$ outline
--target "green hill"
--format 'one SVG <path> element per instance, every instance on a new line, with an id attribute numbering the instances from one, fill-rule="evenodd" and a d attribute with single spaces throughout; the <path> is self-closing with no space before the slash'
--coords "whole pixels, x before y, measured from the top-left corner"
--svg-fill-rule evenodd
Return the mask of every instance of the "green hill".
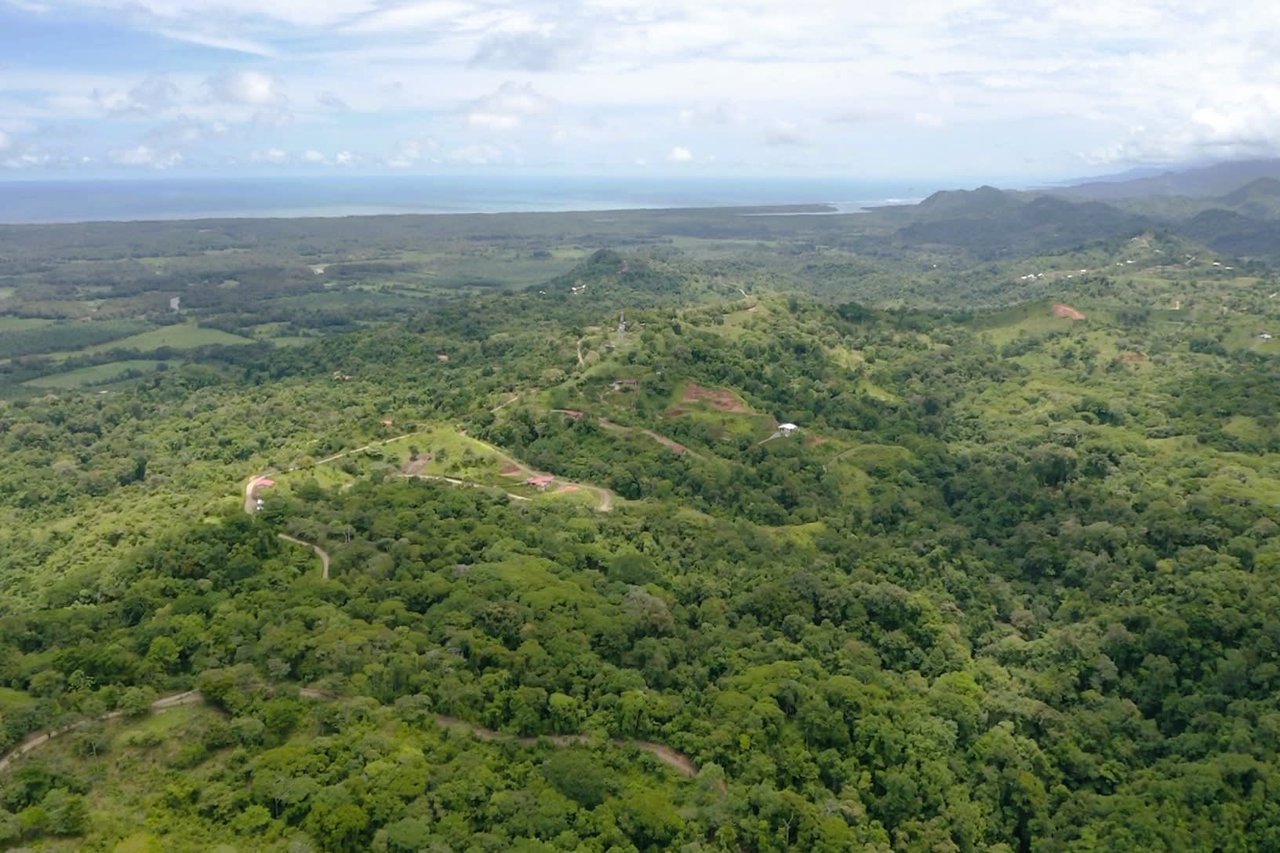
<path id="1" fill-rule="evenodd" d="M 1257 850 L 1275 847 L 1280 779 L 1280 626 L 1280 423 L 1280 281 L 1261 263 L 1237 270 L 1174 233 L 1122 230 L 1136 219 L 1110 207 L 978 192 L 933 202 L 938 217 L 763 224 L 771 240 L 661 242 L 658 217 L 635 219 L 634 249 L 552 245 L 570 267 L 534 287 L 404 297 L 400 316 L 355 312 L 329 334 L 318 324 L 291 347 L 199 346 L 165 369 L 91 389 L 19 386 L 0 402 L 0 847 L 59 850 Z M 1108 221 L 1121 230 L 1096 240 L 980 263 L 973 255 L 1100 234 Z M 1208 240 L 1249 234 L 1239 214 L 1220 211 L 1200 220 Z M 307 298 L 288 281 L 258 291 L 262 302 Z M 929 245 L 885 233 L 937 228 Z M 270 340 L 277 328 L 230 326 Z M 310 296 L 357 293 L 339 282 Z M 37 370 L 41 354 L 9 367 Z"/>

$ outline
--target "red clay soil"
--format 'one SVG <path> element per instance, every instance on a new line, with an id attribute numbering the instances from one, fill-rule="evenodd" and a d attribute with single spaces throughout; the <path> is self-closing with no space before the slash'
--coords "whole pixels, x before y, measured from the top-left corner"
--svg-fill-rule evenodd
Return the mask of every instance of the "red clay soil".
<path id="1" fill-rule="evenodd" d="M 524 476 L 523 470 L 518 466 L 513 464 L 509 464 L 502 469 L 501 473 L 503 477 L 520 478 Z"/>
<path id="2" fill-rule="evenodd" d="M 728 413 L 741 414 L 750 413 L 750 409 L 731 391 L 726 389 L 706 388 L 690 382 L 685 388 L 684 393 L 679 406 L 672 410 L 672 414 L 677 414 L 685 411 L 684 406 L 701 403 L 705 403 L 715 410 Z"/>
<path id="3" fill-rule="evenodd" d="M 1071 306 L 1061 303 L 1053 304 L 1052 310 L 1053 316 L 1077 321 L 1086 319 L 1086 315 Z"/>

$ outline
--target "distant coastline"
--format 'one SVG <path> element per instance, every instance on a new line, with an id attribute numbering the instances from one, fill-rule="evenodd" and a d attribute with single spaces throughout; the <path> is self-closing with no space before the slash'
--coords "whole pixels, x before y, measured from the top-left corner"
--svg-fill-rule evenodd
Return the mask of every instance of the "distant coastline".
<path id="1" fill-rule="evenodd" d="M 111 221 L 160 221 L 243 218 L 292 218 L 419 214 L 520 213 L 730 207 L 758 208 L 789 207 L 795 212 L 850 212 L 921 197 L 937 187 L 839 179 L 676 178 L 422 177 L 376 177 L 207 180 L 71 180 L 0 182 L 0 224 L 42 224 Z"/>

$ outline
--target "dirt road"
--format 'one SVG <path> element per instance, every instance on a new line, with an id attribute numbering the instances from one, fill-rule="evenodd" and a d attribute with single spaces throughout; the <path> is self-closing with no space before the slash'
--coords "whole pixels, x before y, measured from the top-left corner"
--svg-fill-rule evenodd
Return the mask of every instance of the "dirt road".
<path id="1" fill-rule="evenodd" d="M 392 443 L 424 434 L 430 430 L 423 429 L 401 435 L 375 441 L 360 447 L 338 453 L 316 461 L 305 467 L 313 467 L 329 463 L 349 456 Z"/>
<path id="2" fill-rule="evenodd" d="M 472 440 L 483 446 L 497 457 L 505 466 L 518 472 L 518 476 L 527 478 L 539 474 L 527 465 L 499 448 L 480 439 L 468 436 Z M 596 495 L 598 500 L 597 511 L 608 512 L 613 509 L 616 497 L 613 492 L 603 487 L 573 481 L 556 477 L 562 485 L 577 486 Z"/>
<path id="3" fill-rule="evenodd" d="M 329 554 L 318 545 L 281 533 L 277 534 L 280 539 L 297 545 L 307 547 L 311 549 L 321 561 L 322 567 L 322 579 L 327 581 L 330 577 L 330 565 L 331 559 Z"/>
<path id="4" fill-rule="evenodd" d="M 547 743 L 559 748 L 587 745 L 593 742 L 593 737 L 584 734 L 548 735 L 539 737 L 517 736 L 482 727 L 457 718 L 445 715 L 436 715 L 434 719 L 440 727 L 468 733 L 484 742 L 514 742 L 527 747 Z M 104 722 L 125 717 L 124 710 L 116 710 L 102 715 L 92 720 L 83 720 L 56 730 L 28 735 L 20 744 L 0 759 L 0 773 L 7 769 L 24 756 L 47 744 L 53 739 L 83 728 L 94 722 Z M 664 744 L 648 741 L 617 738 L 610 741 L 618 747 L 633 747 L 648 752 L 685 777 L 694 778 L 700 770 L 691 757 Z M 191 690 L 158 698 L 150 704 L 150 712 L 157 713 L 180 706 L 203 704 L 204 698 L 199 691 Z M 318 701 L 335 701 L 338 697 L 326 691 L 313 688 L 300 688 L 298 697 Z"/>
<path id="5" fill-rule="evenodd" d="M 264 475 L 260 475 L 251 478 L 246 484 L 244 491 L 244 511 L 248 514 L 253 515 L 256 509 L 255 496 L 254 494 L 255 490 L 262 481 L 269 478 Z"/>
<path id="6" fill-rule="evenodd" d="M 495 414 L 510 405 L 516 402 L 520 399 L 520 394 L 517 393 L 507 400 L 490 410 L 491 412 Z"/>
<path id="7" fill-rule="evenodd" d="M 406 474 L 402 476 L 426 480 L 442 482 L 457 486 L 475 488 L 485 490 L 494 489 L 498 487 L 441 475 L 420 474 Z M 530 502 L 531 498 L 503 490 L 503 494 L 513 501 Z"/>
<path id="8" fill-rule="evenodd" d="M 493 730 L 473 724 L 455 717 L 437 715 L 435 721 L 440 727 L 469 733 L 483 742 L 513 742 L 530 748 L 543 742 L 559 748 L 587 745 L 593 742 L 592 736 L 579 734 L 564 735 L 518 736 Z M 633 747 L 649 753 L 685 777 L 692 778 L 697 776 L 699 769 L 691 757 L 664 744 L 648 741 L 615 738 L 609 742 L 620 747 Z"/>
<path id="9" fill-rule="evenodd" d="M 675 453 L 700 460 L 704 458 L 699 454 L 685 446 L 668 437 L 649 429 L 628 427 L 615 423 L 603 418 L 599 418 L 598 422 L 602 428 L 616 433 L 623 434 L 640 433 Z"/>
<path id="10" fill-rule="evenodd" d="M 23 756 L 47 744 L 53 739 L 83 728 L 94 722 L 104 722 L 125 716 L 125 711 L 117 710 L 102 715 L 92 720 L 82 720 L 64 727 L 46 732 L 30 734 L 12 750 L 0 759 L 0 772 L 2 772 Z M 200 704 L 204 701 L 202 695 L 197 691 L 187 691 L 158 698 L 149 706 L 153 713 L 184 705 Z"/>
<path id="11" fill-rule="evenodd" d="M 327 551 L 317 545 L 280 532 L 277 537 L 284 541 L 311 549 L 321 561 L 322 569 L 322 579 L 327 581 L 330 577 L 330 568 L 331 558 Z M 244 511 L 251 516 L 257 512 L 255 490 L 262 481 L 268 479 L 265 475 L 256 475 L 247 482 L 244 492 Z"/>

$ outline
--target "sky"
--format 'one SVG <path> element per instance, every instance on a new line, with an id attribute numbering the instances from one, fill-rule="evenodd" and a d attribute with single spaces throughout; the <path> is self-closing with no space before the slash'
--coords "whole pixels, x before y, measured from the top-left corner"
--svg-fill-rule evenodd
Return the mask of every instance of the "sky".
<path id="1" fill-rule="evenodd" d="M 1159 165 L 1280 156 L 1280 5 L 1271 0 L 1073 0 L 896 0 L 524 0 L 0 0 L 0 180 L 64 177 L 338 174 L 740 175 L 1035 182 Z"/>

